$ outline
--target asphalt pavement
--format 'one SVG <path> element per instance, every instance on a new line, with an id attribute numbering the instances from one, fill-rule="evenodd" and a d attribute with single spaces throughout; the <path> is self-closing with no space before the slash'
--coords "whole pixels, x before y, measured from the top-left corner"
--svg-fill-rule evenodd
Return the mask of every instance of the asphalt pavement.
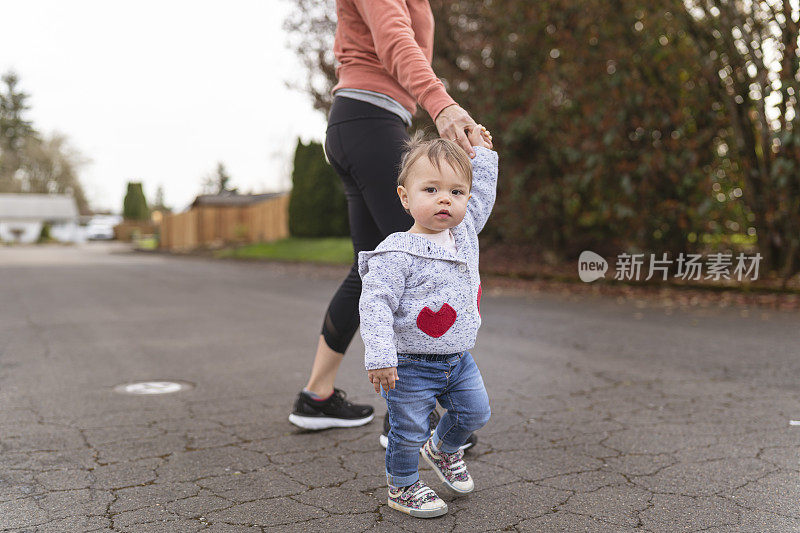
<path id="1" fill-rule="evenodd" d="M 287 421 L 294 397 L 307 378 L 325 306 L 348 268 L 212 260 L 130 252 L 119 244 L 92 245 L 0 248 L 0 531 L 39 532 L 481 531 L 590 532 L 800 532 L 798 444 L 800 421 L 800 359 L 797 348 L 800 314 L 752 308 L 669 309 L 644 301 L 619 301 L 604 297 L 502 292 L 483 280 L 482 325 L 473 355 L 482 371 L 492 404 L 492 419 L 479 433 L 479 445 L 465 457 L 477 486 L 473 494 L 457 497 L 441 491 L 450 513 L 425 522 L 387 508 L 383 450 L 377 442 L 385 407 L 365 377 L 360 336 L 355 336 L 337 380 L 350 399 L 375 405 L 377 419 L 363 428 L 302 432 Z M 188 389 L 162 395 L 122 395 L 115 387 L 138 381 L 184 381 Z M 438 490 L 434 472 L 422 468 L 422 477 Z"/>

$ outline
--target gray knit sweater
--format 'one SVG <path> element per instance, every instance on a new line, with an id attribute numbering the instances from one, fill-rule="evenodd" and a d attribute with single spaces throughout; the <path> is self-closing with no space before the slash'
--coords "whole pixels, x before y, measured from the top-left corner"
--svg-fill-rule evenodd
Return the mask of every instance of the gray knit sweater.
<path id="1" fill-rule="evenodd" d="M 476 157 L 472 159 L 473 185 L 464 220 L 452 229 L 457 249 L 456 256 L 425 237 L 407 232 L 392 233 L 373 251 L 359 252 L 358 264 L 363 286 L 359 304 L 361 333 L 365 346 L 365 367 L 371 369 L 397 366 L 397 353 L 438 354 L 455 353 L 473 348 L 481 321 L 478 235 L 490 215 L 495 200 L 498 169 L 498 157 L 495 151 L 475 146 Z"/>

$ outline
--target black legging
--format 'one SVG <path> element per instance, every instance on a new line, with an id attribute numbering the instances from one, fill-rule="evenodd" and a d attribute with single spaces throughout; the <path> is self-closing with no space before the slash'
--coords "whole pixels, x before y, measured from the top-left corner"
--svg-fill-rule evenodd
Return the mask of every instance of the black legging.
<path id="1" fill-rule="evenodd" d="M 413 224 L 413 219 L 403 208 L 396 191 L 399 165 L 405 142 L 409 139 L 405 124 L 398 115 L 368 103 L 344 97 L 335 97 L 329 116 L 325 147 L 327 157 L 343 182 L 348 205 L 350 231 L 355 254 L 353 267 L 331 300 L 323 322 L 322 333 L 327 344 L 334 352 L 345 353 L 359 325 L 359 299 L 362 287 L 357 265 L 358 251 L 373 250 L 388 234 L 408 230 Z"/>

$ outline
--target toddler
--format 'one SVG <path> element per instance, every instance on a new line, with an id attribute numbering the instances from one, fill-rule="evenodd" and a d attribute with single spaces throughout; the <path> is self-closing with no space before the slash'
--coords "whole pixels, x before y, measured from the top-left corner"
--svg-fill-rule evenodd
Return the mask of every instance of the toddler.
<path id="1" fill-rule="evenodd" d="M 480 125 L 467 132 L 476 154 L 472 161 L 454 141 L 442 139 L 427 140 L 414 136 L 402 161 L 397 190 L 400 200 L 415 222 L 407 232 L 392 233 L 373 251 L 359 252 L 358 266 L 363 285 L 359 308 L 368 379 L 386 400 L 390 425 L 385 461 L 388 486 L 388 506 L 421 519 L 446 514 L 447 505 L 419 477 L 418 466 L 420 453 L 448 489 L 465 495 L 475 488 L 460 449 L 470 434 L 486 424 L 490 416 L 490 406 L 482 377 L 469 351 L 474 345 L 481 322 L 480 309 L 481 288 L 478 267 L 478 235 L 487 220 L 495 200 L 498 154 L 492 150 L 491 135 Z M 437 402 L 446 410 L 432 435 L 427 421 Z"/>

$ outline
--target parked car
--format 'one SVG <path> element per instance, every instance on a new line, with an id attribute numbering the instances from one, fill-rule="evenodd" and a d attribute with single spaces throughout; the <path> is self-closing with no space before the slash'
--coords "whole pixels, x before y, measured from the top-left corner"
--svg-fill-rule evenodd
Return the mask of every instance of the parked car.
<path id="1" fill-rule="evenodd" d="M 92 218 L 86 226 L 86 235 L 89 240 L 109 240 L 114 239 L 114 226 L 122 222 L 122 217 L 111 215 L 100 215 Z"/>

